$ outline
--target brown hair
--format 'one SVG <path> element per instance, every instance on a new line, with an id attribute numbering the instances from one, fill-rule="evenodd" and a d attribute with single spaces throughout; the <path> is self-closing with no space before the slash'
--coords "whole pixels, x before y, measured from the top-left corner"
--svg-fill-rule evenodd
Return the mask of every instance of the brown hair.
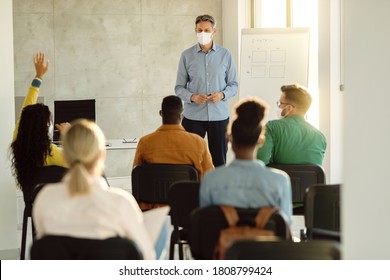
<path id="1" fill-rule="evenodd" d="M 286 101 L 299 109 L 304 111 L 307 112 L 310 107 L 312 102 L 312 98 L 306 88 L 298 84 L 293 84 L 289 85 L 285 85 L 281 87 L 281 91 L 284 93 Z"/>

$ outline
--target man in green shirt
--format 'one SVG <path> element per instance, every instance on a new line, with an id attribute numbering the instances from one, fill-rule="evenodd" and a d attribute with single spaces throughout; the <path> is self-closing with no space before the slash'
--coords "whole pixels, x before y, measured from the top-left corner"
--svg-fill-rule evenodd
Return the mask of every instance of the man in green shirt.
<path id="1" fill-rule="evenodd" d="M 257 158 L 261 160 L 266 164 L 274 163 L 277 164 L 315 164 L 322 165 L 323 159 L 327 144 L 323 133 L 306 121 L 305 116 L 312 102 L 312 98 L 306 89 L 298 84 L 281 86 L 281 95 L 277 104 L 279 111 L 279 115 L 282 119 L 269 121 L 266 125 L 266 138 L 263 147 L 258 150 Z"/>

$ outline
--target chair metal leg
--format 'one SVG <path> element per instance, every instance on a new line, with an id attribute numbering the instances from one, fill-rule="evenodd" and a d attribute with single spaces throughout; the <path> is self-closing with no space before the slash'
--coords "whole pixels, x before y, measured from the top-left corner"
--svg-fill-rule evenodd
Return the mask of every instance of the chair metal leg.
<path id="1" fill-rule="evenodd" d="M 169 259 L 172 260 L 174 259 L 174 252 L 175 244 L 176 236 L 175 229 L 174 229 L 171 234 L 170 243 Z"/>
<path id="2" fill-rule="evenodd" d="M 27 233 L 28 215 L 27 210 L 25 207 L 23 214 L 23 219 L 22 232 L 21 243 L 20 260 L 24 260 L 25 259 L 26 241 L 27 237 Z"/>
<path id="3" fill-rule="evenodd" d="M 36 231 L 33 220 L 32 216 L 31 217 L 32 234 L 32 241 L 34 242 L 36 238 Z"/>
<path id="4" fill-rule="evenodd" d="M 178 246 L 179 244 L 178 248 L 179 246 L 179 258 L 180 260 L 184 260 L 184 250 L 183 246 L 184 247 L 182 242 L 179 241 Z"/>

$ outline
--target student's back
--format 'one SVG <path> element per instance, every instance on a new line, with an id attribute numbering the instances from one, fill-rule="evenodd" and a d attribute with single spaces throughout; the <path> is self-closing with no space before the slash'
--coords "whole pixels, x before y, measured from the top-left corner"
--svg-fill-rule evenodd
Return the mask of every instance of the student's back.
<path id="1" fill-rule="evenodd" d="M 95 123 L 84 120 L 79 120 L 72 123 L 72 125 L 62 138 L 64 157 L 70 168 L 67 174 L 61 183 L 53 184 L 44 187 L 37 197 L 33 209 L 33 216 L 38 238 L 47 235 L 62 235 L 81 238 L 98 239 L 104 239 L 117 236 L 134 240 L 139 247 L 145 259 L 155 259 L 155 252 L 152 243 L 144 225 L 142 213 L 132 195 L 122 190 L 109 189 L 106 182 L 101 177 L 105 156 L 105 140 L 102 132 Z"/>
<path id="2" fill-rule="evenodd" d="M 311 105 L 312 99 L 307 90 L 303 87 L 297 84 L 281 86 L 281 93 L 278 103 L 278 111 L 280 119 L 269 121 L 266 126 L 266 136 L 264 145 L 258 151 L 257 158 L 261 160 L 266 164 L 272 163 L 281 164 L 315 164 L 322 165 L 322 163 L 326 148 L 326 139 L 322 132 L 310 124 L 305 120 L 305 116 Z"/>
<path id="3" fill-rule="evenodd" d="M 204 140 L 198 135 L 186 132 L 181 125 L 162 125 L 155 132 L 141 138 L 138 144 L 136 155 L 134 161 L 135 166 L 143 163 L 150 164 L 162 163 L 173 164 L 186 164 L 193 165 L 197 170 L 200 177 L 208 170 L 213 168 L 211 157 L 208 150 L 207 145 Z"/>
<path id="4" fill-rule="evenodd" d="M 179 97 L 171 95 L 164 98 L 161 107 L 160 113 L 163 123 L 156 131 L 141 138 L 137 146 L 136 154 L 134 158 L 133 167 L 142 164 L 186 164 L 193 165 L 198 172 L 200 180 L 204 173 L 209 170 L 214 168 L 209 150 L 204 139 L 197 135 L 192 133 L 186 132 L 184 128 L 180 123 L 182 118 L 183 106 L 181 99 Z"/>
<path id="5" fill-rule="evenodd" d="M 324 155 L 326 147 L 326 140 L 323 133 L 306 121 L 302 116 L 297 115 L 293 115 L 282 119 L 269 121 L 266 126 L 266 138 L 264 146 L 258 150 L 258 158 L 262 160 L 267 164 L 269 163 L 290 164 L 315 164 L 322 165 Z M 265 157 L 267 155 L 271 156 L 269 158 Z"/>
<path id="6" fill-rule="evenodd" d="M 254 154 L 257 144 L 262 144 L 263 140 L 263 130 L 262 121 L 266 112 L 266 108 L 259 99 L 250 99 L 241 101 L 237 106 L 236 111 L 237 116 L 232 122 L 230 138 L 236 158 L 232 163 L 227 166 L 217 168 L 213 171 L 207 172 L 201 184 L 200 193 L 200 206 L 205 207 L 211 205 L 228 205 L 243 208 L 258 208 L 268 206 L 280 208 L 291 224 L 292 203 L 290 179 L 285 172 L 266 167 L 263 162 L 254 159 Z"/>
<path id="7" fill-rule="evenodd" d="M 288 176 L 285 172 L 279 170 L 266 167 L 261 161 L 257 160 L 250 161 L 248 160 L 240 160 L 236 159 L 230 165 L 223 167 L 217 167 L 214 171 L 206 173 L 202 183 L 200 194 L 200 206 L 205 207 L 211 205 L 228 205 L 241 208 L 257 208 L 271 206 L 280 208 L 290 220 L 292 207 L 291 202 L 291 191 L 290 180 Z"/>

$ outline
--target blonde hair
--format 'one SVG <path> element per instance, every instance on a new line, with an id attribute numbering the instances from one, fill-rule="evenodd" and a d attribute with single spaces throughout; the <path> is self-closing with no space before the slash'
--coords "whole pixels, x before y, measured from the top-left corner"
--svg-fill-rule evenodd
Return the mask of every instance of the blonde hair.
<path id="1" fill-rule="evenodd" d="M 71 123 L 71 127 L 61 136 L 62 141 L 64 158 L 70 167 L 68 174 L 68 188 L 70 196 L 88 194 L 91 190 L 91 185 L 89 172 L 96 168 L 100 158 L 101 153 L 105 148 L 105 138 L 103 133 L 99 127 L 93 122 L 84 119 L 80 119 Z M 100 169 L 104 169 L 102 165 Z"/>

